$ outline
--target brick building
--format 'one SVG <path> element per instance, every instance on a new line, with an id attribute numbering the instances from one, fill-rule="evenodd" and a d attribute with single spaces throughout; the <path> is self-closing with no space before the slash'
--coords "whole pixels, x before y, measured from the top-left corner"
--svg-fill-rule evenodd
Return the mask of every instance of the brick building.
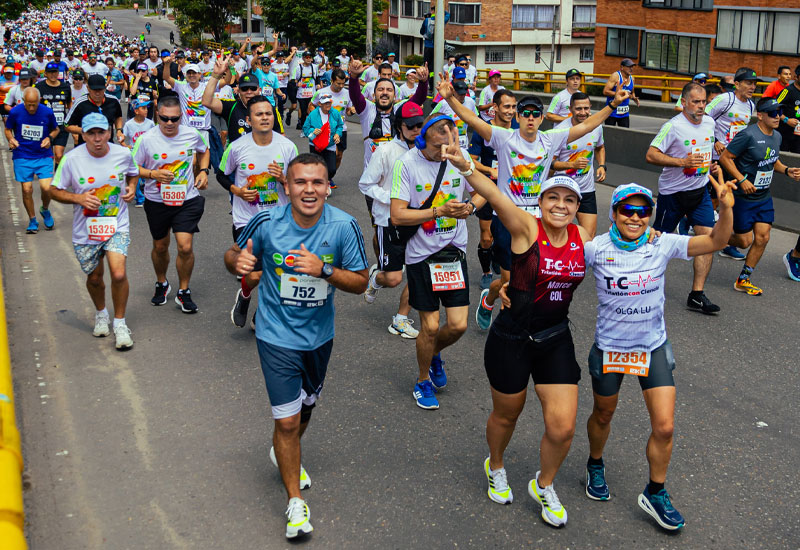
<path id="1" fill-rule="evenodd" d="M 445 2 L 446 9 L 451 13 L 451 20 L 445 27 L 445 41 L 454 47 L 456 52 L 471 54 L 475 66 L 480 69 L 485 67 L 543 71 L 549 68 L 554 33 L 555 41 L 553 70 L 563 72 L 575 66 L 584 72 L 592 72 L 594 56 L 595 10 L 596 0 L 494 0 L 487 2 L 460 0 Z M 430 10 L 431 2 L 416 0 L 387 0 L 388 8 L 380 15 L 385 39 L 395 49 L 401 62 L 408 54 L 422 54 L 423 44 L 420 29 L 424 17 Z"/>
<path id="2" fill-rule="evenodd" d="M 621 59 L 628 57 L 637 62 L 636 75 L 666 75 L 687 76 L 702 72 L 718 75 L 734 73 L 739 66 L 750 66 L 760 77 L 770 80 L 775 78 L 778 66 L 787 65 L 794 69 L 800 62 L 800 0 L 673 0 L 602 0 L 597 7 L 597 27 L 595 39 L 595 73 L 610 73 L 618 69 Z"/>

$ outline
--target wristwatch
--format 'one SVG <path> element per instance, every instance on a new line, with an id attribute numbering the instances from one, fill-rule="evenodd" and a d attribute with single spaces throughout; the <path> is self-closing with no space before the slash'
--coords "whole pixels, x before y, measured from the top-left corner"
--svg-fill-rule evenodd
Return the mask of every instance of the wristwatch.
<path id="1" fill-rule="evenodd" d="M 329 277 L 333 275 L 334 270 L 332 265 L 328 263 L 323 263 L 323 266 L 321 270 L 320 278 L 324 279 L 328 279 Z"/>
<path id="2" fill-rule="evenodd" d="M 199 169 L 199 172 L 205 172 L 207 175 L 210 174 L 210 168 L 206 167 L 207 168 L 203 168 Z"/>
<path id="3" fill-rule="evenodd" d="M 459 171 L 459 173 L 463 176 L 468 177 L 472 175 L 474 171 L 475 167 L 474 161 L 470 158 L 470 164 L 468 170 L 464 171 Z"/>

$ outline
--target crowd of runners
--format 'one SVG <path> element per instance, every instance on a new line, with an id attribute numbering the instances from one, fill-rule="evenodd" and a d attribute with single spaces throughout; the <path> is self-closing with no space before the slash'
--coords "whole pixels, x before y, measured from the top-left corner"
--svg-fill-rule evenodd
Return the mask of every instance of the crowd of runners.
<path id="1" fill-rule="evenodd" d="M 476 250 L 481 271 L 479 304 L 473 306 L 477 326 L 486 333 L 484 363 L 494 405 L 486 423 L 487 455 L 483 465 L 490 500 L 505 505 L 514 500 L 502 457 L 525 404 L 530 378 L 541 407 L 545 430 L 539 449 L 540 469 L 526 487 L 548 525 L 565 526 L 568 517 L 553 484 L 575 434 L 581 366 L 586 353 L 595 403 L 587 423 L 590 452 L 586 467 L 586 496 L 601 501 L 610 499 L 603 453 L 623 380 L 636 377 L 652 422 L 646 453 L 650 473 L 637 502 L 663 529 L 678 530 L 686 524 L 664 487 L 672 449 L 675 400 L 674 357 L 664 322 L 664 278 L 669 259 L 693 260 L 694 273 L 686 307 L 712 316 L 721 312 L 704 291 L 715 251 L 744 262 L 733 288 L 752 296 L 764 292 L 750 280 L 767 246 L 774 216 L 770 186 L 776 171 L 800 182 L 800 168 L 783 164 L 779 151 L 797 149 L 800 66 L 793 84 L 788 66 L 778 69 L 782 84 L 755 101 L 756 72 L 739 67 L 721 89 L 701 73 L 683 87 L 675 116 L 664 124 L 647 150 L 647 162 L 662 167 L 656 195 L 640 184 L 623 182 L 613 190 L 607 234 L 604 212 L 598 213 L 595 185 L 607 179 L 603 124 L 627 126 L 631 103 L 636 104 L 631 60 L 625 59 L 605 87 L 606 106 L 593 114 L 590 98 L 579 90 L 584 75 L 572 68 L 548 108 L 534 95 L 519 96 L 500 85 L 502 73 L 493 69 L 482 84 L 468 54 L 451 57 L 434 91 L 427 64 L 401 71 L 393 51 L 362 60 L 343 49 L 330 59 L 323 48 L 283 47 L 276 33 L 272 44 L 245 43 L 238 49 L 221 51 L 162 48 L 117 34 L 83 2 L 61 2 L 7 22 L 0 84 L 5 132 L 28 218 L 27 233 L 40 231 L 32 186 L 37 180 L 42 195 L 38 214 L 46 230 L 55 229 L 50 200 L 73 205 L 72 244 L 96 312 L 93 336 L 113 335 L 119 351 L 134 347 L 125 316 L 129 287 L 126 268 L 131 220 L 128 204 L 142 207 L 152 239 L 153 306 L 173 301 L 187 315 L 200 309 L 191 292 L 195 234 L 205 210 L 204 191 L 212 176 L 230 194 L 232 245 L 224 254 L 225 265 L 237 278 L 230 317 L 235 326 L 253 328 L 274 419 L 272 462 L 278 467 L 288 496 L 286 537 L 311 533 L 310 510 L 300 493 L 312 484 L 300 460 L 300 442 L 322 389 L 333 344 L 335 290 L 362 295 L 368 305 L 399 286 L 398 308 L 387 326 L 391 334 L 415 340 L 417 368 L 409 393 L 421 409 L 439 409 L 438 392 L 448 384 L 443 353 L 463 336 L 470 322 L 469 250 Z M 348 153 L 348 163 L 363 162 L 358 184 L 372 220 L 371 247 L 377 261 L 371 265 L 361 229 L 352 215 L 327 203 L 348 146 L 348 115 L 359 118 L 364 152 Z M 573 294 L 592 267 L 598 299 L 595 341 L 590 350 L 575 350 L 568 317 Z M 789 278 L 800 282 L 800 243 L 783 257 Z M 469 248 L 467 219 L 477 216 L 481 238 Z M 176 280 L 168 280 L 171 240 L 176 243 Z M 113 320 L 106 305 L 105 269 L 110 273 Z M 302 148 L 285 135 L 294 115 Z M 47 29 L 51 19 L 62 21 L 60 34 Z M 412 307 L 420 315 L 417 329 L 409 317 Z M 545 119 L 556 124 L 552 130 L 539 129 Z M 257 305 L 250 316 L 250 302 L 257 289 Z M 422 110 L 434 95 L 429 116 Z"/>

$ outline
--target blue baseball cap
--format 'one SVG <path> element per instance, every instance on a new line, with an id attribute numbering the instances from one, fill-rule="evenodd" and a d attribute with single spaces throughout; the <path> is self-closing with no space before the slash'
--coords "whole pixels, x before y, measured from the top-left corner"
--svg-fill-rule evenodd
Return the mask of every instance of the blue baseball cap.
<path id="1" fill-rule="evenodd" d="M 83 132 L 87 132 L 92 129 L 97 128 L 105 130 L 109 129 L 109 124 L 107 118 L 103 115 L 99 113 L 88 113 L 83 119 L 81 123 L 81 128 Z"/>
<path id="2" fill-rule="evenodd" d="M 466 70 L 462 67 L 455 67 L 453 71 L 452 75 L 454 79 L 462 79 L 466 78 Z"/>
<path id="3" fill-rule="evenodd" d="M 697 74 L 693 77 L 693 80 L 707 80 L 707 74 L 702 72 Z"/>
<path id="4" fill-rule="evenodd" d="M 613 212 L 615 207 L 620 203 L 628 198 L 638 195 L 643 196 L 651 207 L 655 206 L 655 202 L 652 195 L 652 192 L 647 188 L 635 183 L 628 183 L 616 187 L 612 195 L 611 205 L 609 211 L 609 219 L 613 222 Z"/>
<path id="5" fill-rule="evenodd" d="M 132 106 L 134 110 L 139 108 L 142 107 L 146 107 L 150 105 L 151 101 L 148 100 L 143 98 L 138 98 L 132 102 Z"/>

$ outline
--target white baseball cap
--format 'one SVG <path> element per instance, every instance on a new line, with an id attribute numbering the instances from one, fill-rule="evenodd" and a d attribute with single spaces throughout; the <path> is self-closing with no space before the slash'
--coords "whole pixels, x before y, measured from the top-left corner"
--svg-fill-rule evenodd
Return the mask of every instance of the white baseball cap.
<path id="1" fill-rule="evenodd" d="M 540 196 L 544 194 L 548 190 L 557 187 L 562 187 L 574 192 L 580 200 L 582 197 L 579 185 L 570 177 L 562 175 L 558 175 L 548 179 L 543 183 L 540 189 Z"/>

